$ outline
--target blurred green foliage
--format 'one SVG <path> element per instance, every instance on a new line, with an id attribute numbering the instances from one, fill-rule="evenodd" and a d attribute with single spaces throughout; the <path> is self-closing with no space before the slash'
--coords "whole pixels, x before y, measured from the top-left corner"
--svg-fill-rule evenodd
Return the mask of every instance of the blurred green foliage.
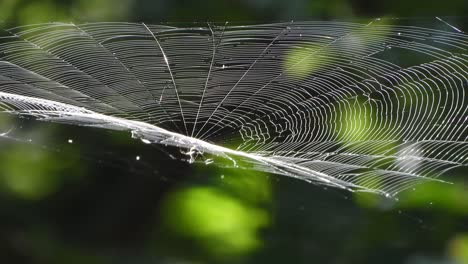
<path id="1" fill-rule="evenodd" d="M 271 203 L 271 184 L 265 176 L 242 170 L 237 173 L 231 173 L 227 175 L 222 175 L 210 185 L 186 187 L 173 191 L 163 200 L 161 212 L 162 222 L 162 228 L 172 236 L 191 240 L 198 247 L 210 256 L 216 259 L 221 259 L 236 256 L 242 256 L 262 247 L 262 241 L 259 232 L 269 226 L 271 222 L 269 213 L 265 206 Z"/>
<path id="2" fill-rule="evenodd" d="M 31 24 L 43 22 L 58 21 L 64 22 L 73 21 L 87 21 L 114 20 L 118 19 L 122 20 L 126 20 L 131 5 L 133 1 L 129 0 L 120 0 L 116 1 L 108 0 L 101 0 L 97 1 L 89 0 L 47 0 L 41 1 L 19 0 L 2 0 L 0 3 L 0 20 L 4 20 L 8 23 L 21 24 Z"/>
<path id="3" fill-rule="evenodd" d="M 277 0 L 240 0 L 236 1 L 218 0 L 207 0 L 202 3 L 197 1 L 175 0 L 171 1 L 159 0 L 25 0 L 1 0 L 0 5 L 0 19 L 13 24 L 22 24 L 53 21 L 81 21 L 86 22 L 110 20 L 124 20 L 154 22 L 169 22 L 231 21 L 258 22 L 276 20 L 307 20 L 314 19 L 380 17 L 384 16 L 399 17 L 464 16 L 468 11 L 468 5 L 465 0 L 452 0 L 448 3 L 436 3 L 428 4 L 423 0 L 406 1 L 400 0 L 395 1 L 337 0 L 293 0 L 289 1 Z"/>
<path id="4" fill-rule="evenodd" d="M 438 182 L 430 182 L 419 185 L 414 188 L 403 193 L 398 206 L 399 208 L 410 209 L 435 210 L 439 211 L 441 213 L 447 213 L 468 215 L 468 189 L 464 182 L 454 182 L 451 184 L 445 184 Z"/>
<path id="5" fill-rule="evenodd" d="M 449 244 L 448 253 L 452 260 L 457 264 L 468 264 L 468 234 L 460 234 L 453 238 L 452 240 Z"/>
<path id="6" fill-rule="evenodd" d="M 7 152 L 1 152 L 5 154 L 2 158 L 2 165 L 1 180 L 3 184 L 8 190 L 21 197 L 31 199 L 41 198 L 46 195 L 57 189 L 58 185 L 60 179 L 57 174 L 57 170 L 61 167 L 59 162 L 48 153 L 40 150 L 33 150 L 23 147 L 16 147 Z"/>
<path id="7" fill-rule="evenodd" d="M 84 166 L 78 166 L 79 170 L 69 171 L 73 164 L 79 162 L 77 152 L 56 153 L 23 144 L 16 145 L 18 146 L 4 148 L 0 153 L 0 186 L 12 194 L 23 199 L 41 199 L 49 195 L 58 190 L 63 182 L 82 175 L 84 170 Z"/>
<path id="8" fill-rule="evenodd" d="M 327 48 L 322 48 L 318 45 L 306 45 L 308 46 L 291 47 L 287 52 L 286 58 L 283 63 L 283 67 L 286 74 L 292 78 L 303 79 L 311 74 L 313 74 L 319 69 L 327 65 L 326 59 L 331 55 Z"/>
<path id="9" fill-rule="evenodd" d="M 216 188 L 204 187 L 195 187 L 181 190 L 170 195 L 165 202 L 162 214 L 164 218 L 164 225 L 178 235 L 192 239 L 203 247 L 208 253 L 223 257 L 248 253 L 250 251 L 260 246 L 261 242 L 258 236 L 258 229 L 266 226 L 268 222 L 266 213 L 264 211 L 254 208 L 248 206 L 241 201 L 230 196 Z"/>

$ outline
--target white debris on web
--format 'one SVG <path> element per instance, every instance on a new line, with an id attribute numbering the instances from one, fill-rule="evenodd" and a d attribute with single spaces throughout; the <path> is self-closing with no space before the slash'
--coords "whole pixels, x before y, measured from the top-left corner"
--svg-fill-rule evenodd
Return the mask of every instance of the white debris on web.
<path id="1" fill-rule="evenodd" d="M 86 24 L 50 23 L 3 29 L 0 35 L 0 112 L 33 116 L 42 120 L 118 130 L 128 130 L 145 144 L 158 144 L 179 147 L 190 163 L 202 161 L 206 164 L 220 164 L 220 159 L 229 161 L 221 165 L 231 167 L 244 166 L 254 170 L 276 173 L 324 185 L 355 191 L 372 192 L 392 196 L 421 182 L 436 180 L 447 171 L 468 164 L 467 52 L 468 36 L 458 28 L 437 17 L 433 20 L 437 30 L 401 24 L 399 20 L 378 19 L 366 24 L 331 22 L 296 22 L 241 26 L 233 26 L 208 24 L 204 27 L 183 28 L 135 23 L 90 23 Z"/>

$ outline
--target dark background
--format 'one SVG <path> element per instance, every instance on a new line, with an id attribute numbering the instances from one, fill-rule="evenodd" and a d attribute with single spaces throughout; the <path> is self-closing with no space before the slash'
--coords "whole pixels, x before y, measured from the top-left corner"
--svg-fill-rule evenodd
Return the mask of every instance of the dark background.
<path id="1" fill-rule="evenodd" d="M 185 155 L 175 148 L 149 145 L 131 137 L 130 133 L 44 123 L 29 119 L 0 115 L 0 131 L 12 131 L 0 140 L 0 258 L 2 263 L 410 263 L 468 263 L 468 198 L 466 168 L 459 168 L 445 175 L 454 185 L 425 185 L 404 193 L 399 201 L 374 195 L 356 194 L 321 187 L 297 180 L 239 169 L 224 169 L 202 163 L 191 165 L 184 161 Z M 433 16 L 439 16 L 464 30 L 468 5 L 464 0 L 440 1 L 391 1 L 297 0 L 207 1 L 93 0 L 44 1 L 0 0 L 0 18 L 6 26 L 53 21 L 89 22 L 94 21 L 144 21 L 150 23 L 175 23 L 212 22 L 253 23 L 298 20 L 346 20 L 369 21 L 377 17 L 407 18 L 417 24 L 421 21 L 437 23 Z"/>

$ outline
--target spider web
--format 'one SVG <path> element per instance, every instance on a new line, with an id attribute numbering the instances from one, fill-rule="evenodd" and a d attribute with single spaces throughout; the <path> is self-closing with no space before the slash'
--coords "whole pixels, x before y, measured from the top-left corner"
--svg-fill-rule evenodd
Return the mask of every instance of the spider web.
<path id="1" fill-rule="evenodd" d="M 229 166 L 247 166 L 253 169 L 281 174 L 317 183 L 351 190 L 375 192 L 393 196 L 417 183 L 436 180 L 448 170 L 468 164 L 467 125 L 467 34 L 437 17 L 438 28 L 433 29 L 399 24 L 399 20 L 387 21 L 378 19 L 366 24 L 338 22 L 295 22 L 240 26 L 224 24 L 183 27 L 137 23 L 47 23 L 3 29 L 0 39 L 0 112 L 33 116 L 42 120 L 130 131 L 146 143 L 173 145 L 186 149 L 192 163 L 201 153 L 229 159 Z"/>

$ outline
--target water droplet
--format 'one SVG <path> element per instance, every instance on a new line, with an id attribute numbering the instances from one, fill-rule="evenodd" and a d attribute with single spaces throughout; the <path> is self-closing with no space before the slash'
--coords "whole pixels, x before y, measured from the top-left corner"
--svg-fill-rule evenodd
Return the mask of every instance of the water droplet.
<path id="1" fill-rule="evenodd" d="M 146 144 L 151 144 L 151 141 L 146 139 L 141 139 L 142 142 Z"/>

